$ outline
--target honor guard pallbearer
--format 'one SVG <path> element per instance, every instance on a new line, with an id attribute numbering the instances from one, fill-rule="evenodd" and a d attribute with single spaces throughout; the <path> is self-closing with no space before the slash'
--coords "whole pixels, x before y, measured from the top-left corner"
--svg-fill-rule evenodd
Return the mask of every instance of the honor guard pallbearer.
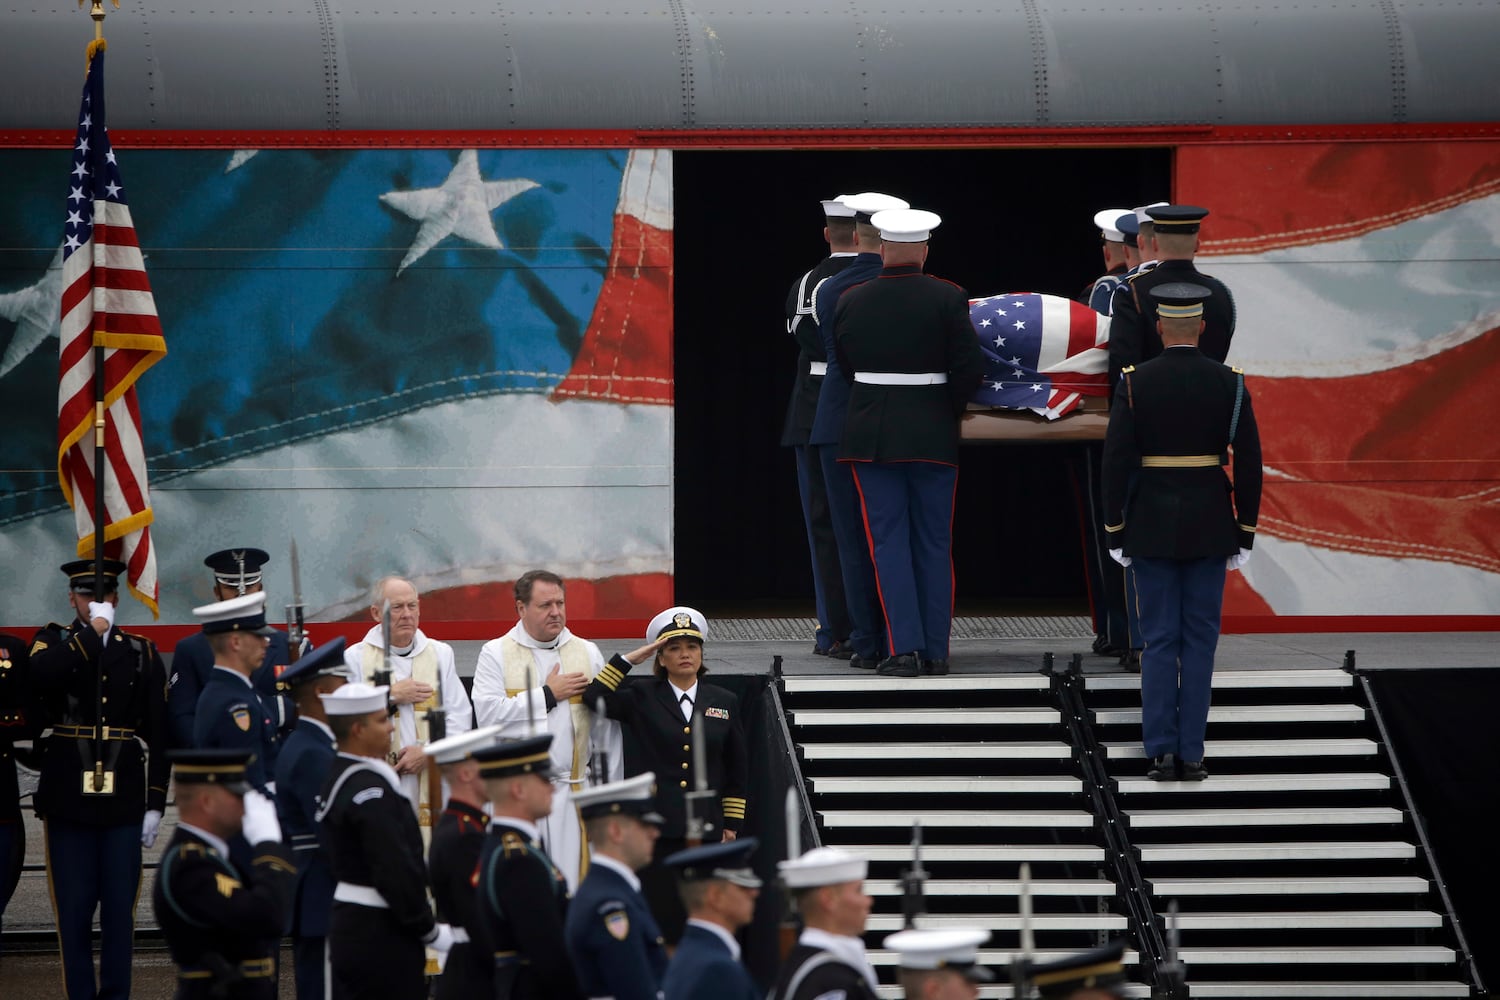
<path id="1" fill-rule="evenodd" d="M 1258 516 L 1262 476 L 1259 434 L 1243 374 L 1203 355 L 1196 345 L 1210 288 L 1172 282 L 1152 288 L 1164 352 L 1154 360 L 1124 369 L 1106 434 L 1104 464 L 1106 527 L 1114 540 L 1110 553 L 1132 572 L 1139 595 L 1142 659 L 1143 744 L 1152 764 L 1147 775 L 1156 780 L 1201 780 L 1212 675 L 1227 566 L 1241 567 L 1249 557 Z M 1224 472 L 1233 448 L 1233 480 Z"/>
<path id="2" fill-rule="evenodd" d="M 344 657 L 345 638 L 338 637 L 297 660 L 282 675 L 279 684 L 294 703 L 296 723 L 278 753 L 274 772 L 277 791 L 277 813 L 297 868 L 297 880 L 288 930 L 293 939 L 297 1000 L 322 1000 L 326 996 L 328 971 L 327 938 L 333 899 L 334 883 L 328 855 L 316 832 L 317 798 L 337 755 L 335 735 L 329 726 L 320 696 L 335 691 L 348 681 Z"/>
<path id="3" fill-rule="evenodd" d="M 878 278 L 850 290 L 839 299 L 834 315 L 834 340 L 841 370 L 853 384 L 839 458 L 851 464 L 862 504 L 886 625 L 889 656 L 876 670 L 887 675 L 916 677 L 922 664 L 929 673 L 946 673 L 953 601 L 951 542 L 959 447 L 959 419 L 982 376 L 982 353 L 968 313 L 968 296 L 961 287 L 923 273 L 930 233 L 942 220 L 934 213 L 910 210 L 878 212 L 870 221 L 881 231 L 883 268 Z"/>
<path id="4" fill-rule="evenodd" d="M 1133 213 L 1125 209 L 1113 208 L 1099 211 L 1093 217 L 1094 226 L 1098 230 L 1106 272 L 1084 289 L 1081 299 L 1097 312 L 1109 315 L 1114 293 L 1123 280 L 1122 276 L 1128 267 L 1125 246 L 1125 234 L 1119 227 L 1119 221 L 1128 215 L 1133 217 Z"/>
<path id="5" fill-rule="evenodd" d="M 940 930 L 913 929 L 900 931 L 886 938 L 883 946 L 899 955 L 899 980 L 906 1000 L 975 1000 L 979 994 L 979 985 L 993 982 L 995 977 L 991 970 L 977 964 L 979 947 L 990 938 L 990 932 L 979 928 L 953 928 Z"/>
<path id="6" fill-rule="evenodd" d="M 448 954 L 435 990 L 436 1000 L 488 997 L 492 996 L 492 956 L 479 931 L 476 887 L 479 862 L 489 818 L 484 811 L 486 800 L 484 782 L 472 753 L 498 744 L 499 726 L 489 726 L 430 743 L 425 752 L 440 769 L 450 795 L 433 831 L 428 858 L 428 869 L 438 919 L 451 926 L 454 943 Z"/>
<path id="7" fill-rule="evenodd" d="M 166 671 L 152 642 L 114 627 L 118 575 L 127 569 L 122 562 L 105 559 L 102 592 L 96 595 L 93 559 L 64 564 L 75 619 L 66 625 L 50 624 L 36 635 L 30 651 L 32 677 L 43 718 L 52 730 L 43 743 L 35 808 L 44 823 L 49 881 L 56 914 L 65 988 L 69 998 L 122 997 L 129 995 L 135 907 L 140 883 L 142 846 L 153 846 L 165 806 L 169 769 L 167 758 Z M 91 928 L 97 908 L 100 927 L 99 973 L 96 987 Z"/>
<path id="8" fill-rule="evenodd" d="M 321 697 L 339 750 L 319 796 L 322 803 L 317 819 L 336 882 L 328 940 L 333 1000 L 413 1000 L 427 997 L 425 945 L 444 952 L 453 944 L 451 928 L 435 921 L 427 899 L 428 882 L 421 835 L 396 773 L 386 762 L 392 728 L 387 689 L 353 681 Z"/>
<path id="9" fill-rule="evenodd" d="M 750 858 L 759 843 L 753 836 L 733 841 L 684 850 L 665 858 L 665 865 L 676 872 L 688 919 L 681 941 L 671 961 L 663 985 L 664 1000 L 760 1000 L 761 993 L 741 962 L 741 948 L 734 935 L 751 922 L 762 882 L 750 866 Z"/>
<path id="10" fill-rule="evenodd" d="M 253 788 L 274 794 L 274 774 L 269 763 L 276 732 L 276 723 L 254 687 L 251 676 L 262 664 L 270 635 L 279 634 L 265 623 L 264 593 L 253 593 L 193 609 L 213 652 L 214 666 L 202 688 L 194 718 L 194 747 L 242 749 L 251 754 L 246 774 Z"/>
<path id="11" fill-rule="evenodd" d="M 296 871 L 284 847 L 274 804 L 247 783 L 248 752 L 239 749 L 176 750 L 171 754 L 176 780 L 177 829 L 162 858 L 153 890 L 154 911 L 178 971 L 177 999 L 230 997 L 239 1000 L 276 997 L 276 952 L 285 924 Z M 230 860 L 227 841 L 241 833 L 251 846 L 252 863 L 242 869 Z"/>
<path id="12" fill-rule="evenodd" d="M 784 885 L 793 897 L 804 927 L 795 946 L 785 959 L 771 996 L 775 1000 L 874 1000 L 879 983 L 866 954 L 863 936 L 873 899 L 862 890 L 868 867 L 867 858 L 837 848 L 821 847 L 777 865 Z"/>
<path id="13" fill-rule="evenodd" d="M 537 821 L 550 813 L 554 793 L 549 750 L 553 737 L 547 734 L 502 744 L 475 753 L 494 815 L 482 849 L 477 890 L 477 907 L 486 945 L 491 951 L 494 996 L 499 1000 L 573 1000 L 582 996 L 567 948 L 564 929 L 570 898 L 565 877 L 538 843 Z"/>
<path id="14" fill-rule="evenodd" d="M 615 1000 L 657 1000 L 668 963 L 663 937 L 641 891 L 641 884 L 635 873 L 650 863 L 662 820 L 654 805 L 655 775 L 647 772 L 620 782 L 602 785 L 577 793 L 574 800 L 587 830 L 591 853 L 591 865 L 570 905 L 566 925 L 567 943 L 583 992 L 590 997 L 611 997 Z"/>
<path id="15" fill-rule="evenodd" d="M 194 719 L 199 697 L 213 670 L 215 657 L 206 634 L 199 632 L 184 638 L 173 650 L 168 695 L 168 708 L 173 746 L 194 747 Z M 203 563 L 212 571 L 214 601 L 223 601 L 264 591 L 263 567 L 271 558 L 263 549 L 246 547 L 221 550 L 206 557 Z M 251 682 L 272 720 L 278 737 L 295 721 L 290 698 L 278 688 L 278 679 L 282 671 L 306 650 L 291 651 L 287 634 L 273 628 L 261 663 L 252 671 Z M 274 759 L 262 762 L 268 772 L 274 768 Z M 273 750 L 280 746 L 273 742 Z"/>

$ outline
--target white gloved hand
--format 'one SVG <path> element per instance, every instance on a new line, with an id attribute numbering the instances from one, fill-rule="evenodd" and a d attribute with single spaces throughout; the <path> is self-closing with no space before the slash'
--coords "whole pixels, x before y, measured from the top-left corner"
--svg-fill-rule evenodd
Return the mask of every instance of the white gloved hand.
<path id="1" fill-rule="evenodd" d="M 245 839 L 252 845 L 267 842 L 282 843 L 282 834 L 274 802 L 258 790 L 250 789 L 243 797 L 245 815 L 243 820 L 242 829 Z"/>
<path id="2" fill-rule="evenodd" d="M 448 953 L 454 944 L 452 929 L 448 923 L 437 923 L 430 935 L 424 942 L 428 948 L 441 953 Z"/>
<path id="3" fill-rule="evenodd" d="M 160 810 L 151 809 L 145 813 L 142 826 L 141 839 L 142 846 L 146 848 L 152 848 L 157 838 L 163 814 Z"/>
<path id="4" fill-rule="evenodd" d="M 102 634 L 114 625 L 115 607 L 113 603 L 107 601 L 101 602 L 90 601 L 89 606 L 89 615 L 91 624 L 100 619 L 105 621 L 105 626 L 102 630 L 96 625 L 94 625 L 95 630 Z"/>
<path id="5" fill-rule="evenodd" d="M 1124 555 L 1122 548 L 1109 549 L 1109 554 L 1111 558 L 1122 566 L 1127 567 L 1131 565 L 1132 559 Z"/>
<path id="6" fill-rule="evenodd" d="M 1252 550 L 1241 548 L 1237 553 L 1228 557 L 1227 566 L 1228 570 L 1239 570 L 1243 568 L 1249 560 Z"/>

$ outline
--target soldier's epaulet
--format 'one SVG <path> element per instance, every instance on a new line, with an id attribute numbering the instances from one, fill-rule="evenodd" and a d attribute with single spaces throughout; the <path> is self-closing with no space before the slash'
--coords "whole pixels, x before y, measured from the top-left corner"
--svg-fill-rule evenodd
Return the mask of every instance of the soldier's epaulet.
<path id="1" fill-rule="evenodd" d="M 460 833 L 470 832 L 471 827 L 474 832 L 484 833 L 485 825 L 472 817 L 465 814 L 461 814 L 456 817 L 457 821 L 457 825 Z"/>
<path id="2" fill-rule="evenodd" d="M 514 853 L 525 854 L 528 850 L 528 842 L 519 833 L 507 831 L 501 834 L 501 846 L 505 857 L 509 858 Z"/>
<path id="3" fill-rule="evenodd" d="M 1132 373 L 1136 370 L 1136 365 L 1129 365 L 1121 369 L 1121 374 L 1126 375 Z"/>
<path id="4" fill-rule="evenodd" d="M 1235 366 L 1231 366 L 1231 371 L 1238 375 L 1244 375 L 1244 369 Z"/>
<path id="5" fill-rule="evenodd" d="M 202 844 L 190 841 L 185 841 L 175 848 L 181 856 L 188 857 L 204 855 L 208 853 L 207 848 Z"/>

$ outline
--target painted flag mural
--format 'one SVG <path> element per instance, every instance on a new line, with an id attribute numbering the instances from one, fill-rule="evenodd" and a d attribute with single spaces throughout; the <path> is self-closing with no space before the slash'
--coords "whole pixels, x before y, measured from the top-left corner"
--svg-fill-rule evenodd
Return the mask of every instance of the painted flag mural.
<path id="1" fill-rule="evenodd" d="M 228 545 L 256 545 L 273 553 L 266 577 L 272 609 L 287 597 L 286 545 L 294 533 L 301 549 L 304 596 L 315 621 L 359 614 L 375 578 L 397 571 L 417 580 L 429 619 L 506 619 L 514 613 L 508 582 L 540 565 L 565 575 L 574 617 L 645 618 L 671 599 L 671 159 L 668 151 L 420 150 L 131 151 L 131 199 L 163 326 L 172 331 L 172 347 L 139 400 L 141 434 L 151 475 L 164 622 L 190 622 L 192 607 L 211 598 L 202 556 Z M 0 551 L 11 565 L 51 567 L 72 556 L 72 523 L 55 480 L 55 426 L 45 417 L 58 361 L 57 303 L 67 279 L 57 253 L 56 188 L 67 167 L 67 152 L 7 150 L 0 199 L 0 388 L 8 402 L 6 455 L 0 473 Z M 42 622 L 63 613 L 61 576 L 33 575 L 6 593 L 6 620 Z"/>
<path id="2" fill-rule="evenodd" d="M 59 305 L 58 474 L 61 489 L 75 516 L 78 555 L 91 558 L 100 542 L 95 533 L 103 527 L 102 553 L 125 562 L 127 588 L 157 615 L 159 595 L 157 565 L 151 539 L 152 511 L 136 381 L 166 355 L 166 345 L 142 259 L 118 164 L 111 147 L 105 122 L 104 75 L 105 53 L 101 43 L 89 60 L 69 174 L 64 243 L 61 250 L 62 289 Z M 104 403 L 103 452 L 96 447 L 96 404 Z M 103 379 L 96 380 L 97 366 L 102 361 Z M 95 467 L 101 453 L 106 469 Z M 94 509 L 102 495 L 103 511 Z"/>
<path id="3" fill-rule="evenodd" d="M 1084 396 L 1107 396 L 1109 319 L 1083 304 L 1054 295 L 1025 293 L 996 295 L 969 301 L 970 316 L 984 356 L 984 379 L 971 401 L 980 405 L 1030 411 L 1054 421 L 1076 409 Z"/>
<path id="4" fill-rule="evenodd" d="M 1185 148 L 1179 152 L 1178 197 L 1211 206 L 1198 266 L 1231 285 L 1241 314 L 1227 361 L 1246 370 L 1260 428 L 1267 472 L 1255 554 L 1243 574 L 1231 574 L 1225 613 L 1245 615 L 1455 615 L 1500 613 L 1500 439 L 1490 430 L 1500 385 L 1500 142 L 1386 143 Z"/>

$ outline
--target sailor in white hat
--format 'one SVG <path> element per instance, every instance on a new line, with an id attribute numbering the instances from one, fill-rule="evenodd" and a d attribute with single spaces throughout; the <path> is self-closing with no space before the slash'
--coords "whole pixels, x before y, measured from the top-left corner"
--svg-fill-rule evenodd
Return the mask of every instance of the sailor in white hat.
<path id="1" fill-rule="evenodd" d="M 427 899 L 428 880 L 420 831 L 395 771 L 386 763 L 392 729 L 388 687 L 352 682 L 320 696 L 339 749 L 320 796 L 324 804 L 317 817 L 336 882 L 332 918 L 328 936 L 330 966 L 335 995 L 424 996 L 425 992 L 426 946 L 445 953 L 454 942 L 450 926 L 435 921 Z"/>
<path id="2" fill-rule="evenodd" d="M 780 1000 L 811 1000 L 816 997 L 839 996 L 852 1000 L 874 997 L 879 982 L 865 952 L 863 936 L 873 900 L 862 890 L 869 863 L 864 856 L 833 847 L 820 847 L 777 865 L 784 887 L 793 900 L 804 927 L 795 946 L 783 962 L 772 996 Z"/>
<path id="3" fill-rule="evenodd" d="M 899 979 L 907 1000 L 973 1000 L 979 996 L 979 984 L 995 981 L 993 972 L 977 964 L 979 946 L 989 939 L 991 932 L 978 928 L 954 928 L 940 930 L 912 929 L 895 933 L 885 938 L 884 947 L 899 954 Z"/>

